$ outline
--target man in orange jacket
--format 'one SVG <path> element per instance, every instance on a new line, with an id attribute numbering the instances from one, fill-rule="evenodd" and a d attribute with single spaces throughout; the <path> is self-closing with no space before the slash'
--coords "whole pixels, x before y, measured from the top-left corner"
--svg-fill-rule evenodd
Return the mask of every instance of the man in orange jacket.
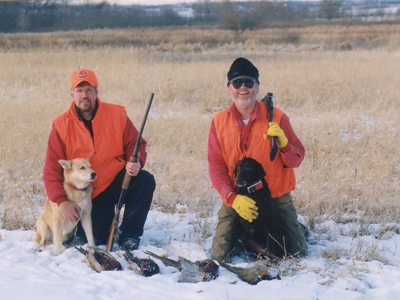
<path id="1" fill-rule="evenodd" d="M 235 219 L 242 218 L 250 222 L 258 217 L 258 208 L 253 200 L 245 196 L 236 194 L 237 188 L 234 183 L 234 176 L 233 172 L 238 161 L 244 157 L 252 157 L 261 163 L 266 173 L 265 179 L 268 184 L 277 211 L 278 221 L 282 228 L 279 228 L 285 239 L 285 247 L 289 254 L 296 255 L 306 255 L 307 246 L 303 230 L 297 220 L 297 215 L 290 192 L 295 189 L 296 181 L 293 168 L 298 167 L 304 158 L 304 147 L 292 128 L 288 117 L 283 111 L 275 106 L 273 123 L 267 121 L 265 104 L 257 101 L 257 95 L 259 91 L 259 76 L 258 69 L 247 59 L 240 57 L 233 62 L 228 73 L 228 90 L 234 102 L 231 106 L 215 114 L 210 127 L 208 142 L 208 158 L 210 178 L 223 203 L 218 215 L 218 222 L 211 249 L 211 253 L 216 260 L 227 260 L 234 252 L 238 240 Z M 279 151 L 275 159 L 271 162 L 269 157 L 271 143 L 265 140 L 266 134 L 277 137 Z"/>
<path id="2" fill-rule="evenodd" d="M 68 110 L 53 120 L 53 125 L 49 138 L 43 176 L 46 192 L 50 200 L 58 204 L 59 211 L 67 221 L 73 222 L 79 220 L 80 207 L 67 199 L 63 184 L 63 171 L 58 159 L 90 158 L 91 165 L 97 174 L 97 179 L 93 182 L 92 207 L 92 219 L 94 236 L 97 245 L 106 244 L 114 215 L 114 208 L 119 199 L 123 179 L 126 172 L 136 178 L 131 181 L 124 200 L 125 206 L 123 220 L 118 232 L 117 239 L 119 245 L 134 250 L 138 248 L 147 216 L 152 200 L 156 184 L 153 175 L 142 169 L 146 161 L 146 142 L 142 137 L 138 153 L 139 162 L 129 162 L 130 157 L 133 153 L 138 135 L 138 131 L 126 114 L 123 106 L 102 102 L 98 96 L 98 81 L 94 72 L 87 69 L 82 69 L 72 73 L 70 81 L 70 89 L 73 102 Z M 80 243 L 86 243 L 86 238 L 82 226 L 78 223 L 75 242 Z"/>

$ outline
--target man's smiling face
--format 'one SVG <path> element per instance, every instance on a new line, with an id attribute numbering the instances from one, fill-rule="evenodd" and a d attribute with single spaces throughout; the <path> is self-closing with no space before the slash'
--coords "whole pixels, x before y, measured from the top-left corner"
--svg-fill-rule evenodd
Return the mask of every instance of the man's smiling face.
<path id="1" fill-rule="evenodd" d="M 246 106 L 246 104 L 249 104 L 254 102 L 257 100 L 257 96 L 259 91 L 259 84 L 255 83 L 253 87 L 251 88 L 247 88 L 243 82 L 237 90 L 231 82 L 228 87 L 229 91 L 229 93 L 232 97 L 234 101 L 238 104 L 242 106 Z M 245 81 L 245 79 L 242 80 Z"/>
<path id="2" fill-rule="evenodd" d="M 71 93 L 73 100 L 78 108 L 82 116 L 89 120 L 93 113 L 95 108 L 97 96 L 97 89 L 93 86 L 86 82 L 83 82 L 74 88 L 72 93 Z"/>

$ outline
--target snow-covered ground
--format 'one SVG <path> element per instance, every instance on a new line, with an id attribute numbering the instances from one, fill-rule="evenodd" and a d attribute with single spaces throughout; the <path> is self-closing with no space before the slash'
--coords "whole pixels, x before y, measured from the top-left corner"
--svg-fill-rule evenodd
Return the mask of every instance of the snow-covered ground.
<path id="1" fill-rule="evenodd" d="M 219 271 L 219 277 L 213 282 L 179 283 L 180 274 L 178 270 L 155 259 L 160 267 L 160 274 L 146 278 L 139 275 L 130 270 L 128 264 L 115 249 L 111 254 L 120 261 L 124 270 L 97 273 L 92 269 L 83 255 L 73 248 L 66 249 L 60 256 L 52 256 L 52 244 L 43 252 L 36 251 L 38 245 L 33 241 L 34 231 L 18 230 L 14 231 L 0 230 L 0 299 L 184 299 L 396 299 L 400 298 L 400 237 L 397 225 L 382 231 L 382 226 L 370 226 L 366 235 L 360 236 L 351 236 L 357 226 L 351 223 L 338 225 L 330 220 L 320 225 L 317 233 L 313 232 L 309 244 L 310 253 L 300 261 L 288 260 L 278 268 L 282 273 L 282 280 L 263 281 L 254 286 L 241 281 L 236 275 L 221 267 Z M 208 239 L 203 247 L 195 242 L 194 225 L 190 214 L 167 214 L 152 210 L 149 214 L 141 246 L 134 254 L 140 257 L 147 257 L 142 251 L 147 250 L 176 259 L 181 256 L 194 261 L 208 258 L 212 237 Z M 244 267 L 249 266 L 249 262 L 237 258 L 236 265 Z"/>

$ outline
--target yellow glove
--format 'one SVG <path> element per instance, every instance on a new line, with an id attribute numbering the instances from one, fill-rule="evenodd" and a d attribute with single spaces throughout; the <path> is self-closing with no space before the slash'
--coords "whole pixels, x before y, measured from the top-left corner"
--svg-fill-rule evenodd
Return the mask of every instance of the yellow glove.
<path id="1" fill-rule="evenodd" d="M 269 125 L 268 134 L 264 134 L 264 139 L 267 140 L 269 139 L 268 136 L 276 136 L 277 138 L 278 147 L 280 148 L 284 147 L 288 144 L 288 140 L 285 135 L 283 131 L 276 122 L 270 122 Z"/>
<path id="2" fill-rule="evenodd" d="M 241 217 L 246 220 L 250 222 L 254 221 L 258 216 L 258 211 L 257 213 L 258 207 L 254 204 L 257 203 L 253 200 L 245 196 L 241 195 L 237 195 L 232 205 L 232 206 L 240 216 Z"/>

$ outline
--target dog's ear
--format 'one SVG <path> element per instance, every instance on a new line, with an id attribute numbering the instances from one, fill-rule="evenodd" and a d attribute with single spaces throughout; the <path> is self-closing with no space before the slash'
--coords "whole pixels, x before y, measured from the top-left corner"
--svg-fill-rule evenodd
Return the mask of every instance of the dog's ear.
<path id="1" fill-rule="evenodd" d="M 59 162 L 61 166 L 65 169 L 67 168 L 71 168 L 72 166 L 72 162 L 68 160 L 60 160 L 57 162 Z"/>
<path id="2" fill-rule="evenodd" d="M 85 158 L 85 161 L 86 159 L 89 163 L 91 161 L 89 160 L 93 157 L 88 156 L 90 157 Z"/>
<path id="3" fill-rule="evenodd" d="M 257 167 L 258 173 L 258 175 L 260 179 L 265 177 L 266 175 L 266 174 L 263 167 L 260 163 L 258 163 L 259 165 L 258 169 Z"/>

